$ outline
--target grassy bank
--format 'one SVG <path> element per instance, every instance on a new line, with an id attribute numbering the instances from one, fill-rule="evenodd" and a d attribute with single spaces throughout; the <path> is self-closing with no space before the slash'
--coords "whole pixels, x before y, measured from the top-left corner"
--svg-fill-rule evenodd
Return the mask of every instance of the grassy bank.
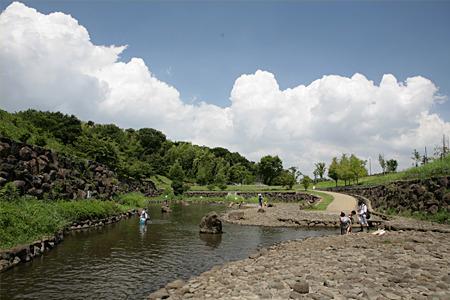
<path id="1" fill-rule="evenodd" d="M 436 160 L 425 165 L 417 167 L 413 167 L 403 171 L 395 173 L 382 174 L 369 176 L 359 179 L 358 185 L 377 185 L 384 184 L 395 181 L 401 180 L 424 179 L 432 177 L 446 176 L 450 174 L 450 154 L 443 159 Z M 323 181 L 315 184 L 316 188 L 324 188 L 335 187 L 336 183 L 333 181 Z M 345 185 L 344 181 L 338 180 L 338 186 L 343 186 Z M 356 184 L 355 182 L 352 182 L 352 186 Z"/>
<path id="2" fill-rule="evenodd" d="M 29 243 L 39 239 L 44 236 L 51 235 L 68 225 L 76 221 L 99 218 L 104 218 L 122 213 L 132 209 L 146 206 L 148 201 L 143 195 L 136 193 L 132 193 L 117 197 L 114 201 L 85 200 L 71 201 L 46 201 L 23 197 L 17 198 L 12 201 L 0 200 L 0 249 L 7 249 L 17 245 Z"/>
<path id="3" fill-rule="evenodd" d="M 21 198 L 13 202 L 0 201 L 0 248 L 4 249 L 12 247 L 16 245 L 28 243 L 41 238 L 44 236 L 53 234 L 67 225 L 75 221 L 96 218 L 102 218 L 120 213 L 126 211 L 126 207 L 110 201 L 61 201 L 49 202 L 32 199 Z"/>
<path id="4" fill-rule="evenodd" d="M 275 191 L 290 191 L 285 188 L 286 187 L 279 186 L 257 185 L 227 185 L 227 188 L 223 191 L 240 191 L 244 192 Z M 210 191 L 207 186 L 194 185 L 190 187 L 190 191 Z M 212 191 L 221 191 L 219 188 L 215 187 Z"/>
<path id="5" fill-rule="evenodd" d="M 242 196 L 234 195 L 228 195 L 224 197 L 206 197 L 198 196 L 188 197 L 181 195 L 176 196 L 172 195 L 168 195 L 167 197 L 163 196 L 153 197 L 149 199 L 149 203 L 158 201 L 159 202 L 163 200 L 174 201 L 181 201 L 192 202 L 230 202 L 239 203 L 243 202 L 250 203 L 258 203 L 258 197 L 244 198 Z"/>
<path id="6" fill-rule="evenodd" d="M 389 210 L 385 211 L 386 214 L 392 216 L 398 216 L 416 219 L 425 221 L 429 221 L 444 224 L 450 224 L 450 212 L 449 212 L 445 210 L 440 210 L 435 214 L 428 214 L 424 212 L 417 212 L 419 211 L 414 212 L 406 211 L 400 212 L 400 213 L 393 210 Z"/>
<path id="7" fill-rule="evenodd" d="M 326 209 L 330 203 L 334 200 L 334 197 L 328 194 L 322 192 L 314 191 L 308 191 L 306 192 L 317 196 L 318 196 L 322 198 L 322 201 L 321 201 L 312 208 L 310 209 L 313 210 L 326 210 Z"/>
<path id="8" fill-rule="evenodd" d="M 224 197 L 191 197 L 175 196 L 148 198 L 139 193 L 129 193 L 117 197 L 111 201 L 89 200 L 65 201 L 67 200 L 51 201 L 39 200 L 28 197 L 0 198 L 0 249 L 7 249 L 18 245 L 30 243 L 43 237 L 53 234 L 74 222 L 83 220 L 104 218 L 122 213 L 132 209 L 145 207 L 156 200 L 160 201 L 166 199 L 171 201 L 178 200 L 182 200 L 190 202 L 234 202 L 239 203 L 243 201 L 247 203 L 258 203 L 257 197 L 253 197 L 249 199 L 245 199 L 239 196 L 231 195 Z"/>
<path id="9" fill-rule="evenodd" d="M 160 175 L 153 175 L 155 176 L 151 176 L 150 179 L 153 183 L 155 183 L 157 189 L 168 191 L 170 191 L 172 190 L 171 183 L 172 185 L 172 181 L 168 178 L 164 176 Z"/>

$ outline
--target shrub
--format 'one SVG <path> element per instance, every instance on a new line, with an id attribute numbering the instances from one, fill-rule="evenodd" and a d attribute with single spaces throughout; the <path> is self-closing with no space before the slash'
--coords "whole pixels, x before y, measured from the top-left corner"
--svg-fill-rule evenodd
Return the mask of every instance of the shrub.
<path id="1" fill-rule="evenodd" d="M 131 207 L 143 207 L 147 206 L 148 200 L 143 194 L 139 193 L 130 193 L 126 194 L 123 194 L 118 196 L 115 200 L 119 203 L 126 206 Z"/>
<path id="2" fill-rule="evenodd" d="M 9 182 L 5 184 L 5 185 L 0 191 L 0 200 L 4 201 L 8 201 L 12 202 L 18 199 L 19 197 L 19 192 L 13 182 Z"/>
<path id="3" fill-rule="evenodd" d="M 175 195 L 180 195 L 184 193 L 184 191 L 188 189 L 188 186 L 187 186 L 180 181 L 176 180 L 174 180 L 171 185 L 172 188 Z"/>

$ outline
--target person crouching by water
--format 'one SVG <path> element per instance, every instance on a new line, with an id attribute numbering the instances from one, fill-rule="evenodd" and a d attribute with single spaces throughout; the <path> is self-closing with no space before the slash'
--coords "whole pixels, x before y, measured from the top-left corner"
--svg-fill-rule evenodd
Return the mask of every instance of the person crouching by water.
<path id="1" fill-rule="evenodd" d="M 144 208 L 141 213 L 140 216 L 140 224 L 146 224 L 148 219 L 149 219 L 148 214 L 146 211 L 146 209 Z"/>
<path id="2" fill-rule="evenodd" d="M 261 192 L 260 194 L 259 192 L 258 197 L 259 208 L 262 208 L 263 204 L 263 198 Z"/>
<path id="3" fill-rule="evenodd" d="M 340 223 L 341 235 L 344 235 L 348 233 L 349 226 L 350 228 L 351 226 L 351 219 L 347 216 L 346 216 L 344 212 L 341 212 L 340 215 Z"/>
<path id="4" fill-rule="evenodd" d="M 356 211 L 354 210 L 352 210 L 348 217 L 349 217 L 350 221 L 350 224 L 347 230 L 347 233 L 351 233 L 352 232 L 352 228 L 354 221 L 354 215 L 356 215 Z"/>
<path id="5" fill-rule="evenodd" d="M 367 212 L 367 205 L 361 200 L 359 200 L 358 203 L 358 217 L 361 228 L 360 231 L 362 233 L 365 226 L 368 233 L 368 229 Z"/>

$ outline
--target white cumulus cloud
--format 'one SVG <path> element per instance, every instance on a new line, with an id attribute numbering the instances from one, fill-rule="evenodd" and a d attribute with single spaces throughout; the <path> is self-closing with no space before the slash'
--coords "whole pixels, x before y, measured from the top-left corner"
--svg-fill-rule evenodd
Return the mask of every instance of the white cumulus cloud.
<path id="1" fill-rule="evenodd" d="M 350 78 L 336 75 L 327 75 L 308 84 L 281 90 L 274 74 L 260 70 L 237 78 L 230 94 L 231 104 L 225 108 L 202 102 L 194 105 L 183 102 L 177 89 L 156 78 L 141 58 L 133 58 L 127 62 L 120 61 L 120 55 L 127 46 L 105 46 L 93 44 L 87 30 L 71 16 L 57 12 L 46 15 L 15 1 L 0 14 L 0 104 L 2 108 L 11 111 L 33 108 L 74 114 L 85 120 L 115 123 L 123 127 L 152 127 L 163 131 L 172 139 L 186 140 L 210 146 L 223 146 L 242 153 L 255 161 L 265 154 L 279 154 L 287 167 L 293 165 L 300 166 L 303 171 L 310 172 L 313 164 L 319 160 L 329 162 L 331 158 L 344 152 L 353 153 L 366 159 L 371 157 L 374 166 L 378 153 L 384 153 L 386 157 L 398 159 L 401 167 L 409 166 L 411 149 L 437 145 L 442 135 L 450 133 L 450 123 L 429 112 L 434 103 L 442 100 L 437 87 L 428 79 L 417 76 L 399 82 L 393 75 L 385 74 L 378 85 L 358 72 Z"/>

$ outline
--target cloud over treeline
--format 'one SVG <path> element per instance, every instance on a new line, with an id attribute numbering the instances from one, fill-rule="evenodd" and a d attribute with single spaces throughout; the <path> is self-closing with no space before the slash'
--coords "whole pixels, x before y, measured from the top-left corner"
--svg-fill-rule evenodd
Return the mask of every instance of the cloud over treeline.
<path id="1" fill-rule="evenodd" d="M 229 106 L 224 108 L 203 102 L 195 105 L 183 102 L 177 89 L 158 79 L 141 58 L 133 58 L 126 62 L 120 61 L 120 55 L 128 46 L 105 46 L 93 44 L 86 28 L 70 15 L 58 12 L 46 15 L 15 1 L 3 11 L 0 17 L 0 104 L 3 109 L 13 111 L 31 108 L 75 114 L 84 120 L 113 123 L 123 127 L 151 127 L 161 130 L 173 139 L 190 141 L 211 146 L 222 146 L 241 153 L 256 161 L 265 154 L 278 154 L 285 162 L 285 167 L 296 165 L 309 173 L 314 162 L 321 160 L 328 163 L 332 157 L 345 152 L 376 160 L 378 153 L 384 153 L 386 157 L 398 159 L 402 168 L 410 165 L 410 154 L 414 148 L 437 145 L 443 133 L 450 134 L 450 123 L 430 112 L 431 106 L 441 98 L 437 96 L 438 89 L 432 81 L 419 75 L 400 82 L 391 74 L 384 75 L 378 85 L 358 72 L 351 77 L 327 75 L 307 85 L 300 85 L 283 90 L 279 86 L 274 74 L 261 70 L 237 78 L 231 91 Z"/>

